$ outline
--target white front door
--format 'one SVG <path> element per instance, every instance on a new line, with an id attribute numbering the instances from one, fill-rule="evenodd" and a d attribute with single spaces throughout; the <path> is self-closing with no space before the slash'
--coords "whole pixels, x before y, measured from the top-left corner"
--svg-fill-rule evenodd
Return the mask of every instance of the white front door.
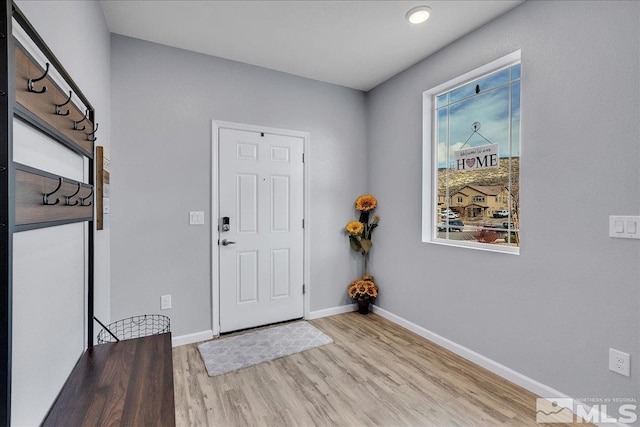
<path id="1" fill-rule="evenodd" d="M 219 242 L 220 332 L 226 332 L 303 317 L 303 211 L 303 153 L 304 139 L 297 137 L 220 128 L 219 133 L 219 211 L 220 219 Z M 224 230 L 223 217 L 228 217 L 228 232 Z"/>

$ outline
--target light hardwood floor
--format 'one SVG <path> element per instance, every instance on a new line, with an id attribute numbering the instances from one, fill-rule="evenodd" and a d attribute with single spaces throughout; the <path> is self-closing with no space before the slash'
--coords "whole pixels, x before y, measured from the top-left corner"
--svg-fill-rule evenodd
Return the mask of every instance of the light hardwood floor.
<path id="1" fill-rule="evenodd" d="M 536 395 L 375 314 L 364 316 L 354 312 L 310 321 L 316 327 L 334 339 L 334 343 L 228 374 L 212 377 L 208 376 L 195 344 L 173 348 L 176 419 L 178 426 L 503 426 L 535 426 L 535 407 Z"/>

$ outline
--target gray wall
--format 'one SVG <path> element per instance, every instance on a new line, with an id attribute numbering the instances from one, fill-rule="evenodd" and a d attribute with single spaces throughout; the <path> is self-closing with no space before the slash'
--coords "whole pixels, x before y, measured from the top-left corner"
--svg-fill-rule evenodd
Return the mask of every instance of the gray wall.
<path id="1" fill-rule="evenodd" d="M 170 315 L 174 337 L 211 329 L 211 211 L 211 119 L 311 132 L 311 146 L 308 165 L 311 169 L 311 311 L 347 304 L 346 287 L 357 273 L 357 264 L 351 256 L 342 228 L 353 216 L 354 199 L 366 190 L 366 142 L 365 95 L 361 92 L 248 65 L 116 35 L 112 35 L 112 76 L 113 122 L 111 219 L 112 223 L 112 319 L 143 313 L 160 313 Z M 188 226 L 189 210 L 205 211 L 205 226 Z M 172 294 L 173 309 L 160 312 L 160 295 Z"/>
<path id="2" fill-rule="evenodd" d="M 639 400 L 640 241 L 608 238 L 608 216 L 612 214 L 640 215 L 640 172 L 639 85 L 640 2 L 529 1 L 367 93 L 369 148 L 369 189 L 379 198 L 381 223 L 370 263 L 382 289 L 378 304 L 387 310 L 573 397 L 634 397 Z M 422 92 L 517 49 L 522 49 L 522 117 L 521 210 L 522 239 L 521 255 L 515 256 L 421 243 Z M 632 354 L 631 379 L 608 371 L 608 347 Z"/>

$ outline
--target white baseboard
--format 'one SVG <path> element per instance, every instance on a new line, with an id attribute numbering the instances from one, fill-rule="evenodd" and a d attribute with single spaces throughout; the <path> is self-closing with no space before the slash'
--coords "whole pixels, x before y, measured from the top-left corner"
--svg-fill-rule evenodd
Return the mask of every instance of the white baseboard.
<path id="1" fill-rule="evenodd" d="M 540 396 L 566 397 L 567 396 L 550 387 L 536 381 L 505 366 L 474 351 L 452 341 L 377 306 L 372 305 L 372 311 L 377 314 L 435 343 L 480 366 Z"/>
<path id="2" fill-rule="evenodd" d="M 429 340 L 478 365 L 524 388 L 541 397 L 552 398 L 568 398 L 571 397 L 553 388 L 539 382 L 493 360 L 461 345 L 439 335 L 403 318 L 372 304 L 371 308 L 373 312 L 400 326 L 413 332 L 420 336 Z M 595 422 L 595 424 L 609 427 L 614 426 L 624 427 L 626 424 L 618 423 L 602 423 Z M 574 399 L 574 405 L 573 412 L 575 413 L 578 403 L 589 410 L 591 407 Z M 604 414 L 599 414 L 596 419 L 601 420 L 605 419 Z"/>
<path id="3" fill-rule="evenodd" d="M 330 316 L 349 312 L 357 310 L 357 304 L 349 304 L 335 307 L 327 309 L 319 310 L 310 312 L 306 317 L 306 320 L 311 320 Z"/>
<path id="4" fill-rule="evenodd" d="M 214 336 L 212 329 L 199 332 L 173 337 L 172 338 L 172 347 L 175 347 L 212 339 Z"/>

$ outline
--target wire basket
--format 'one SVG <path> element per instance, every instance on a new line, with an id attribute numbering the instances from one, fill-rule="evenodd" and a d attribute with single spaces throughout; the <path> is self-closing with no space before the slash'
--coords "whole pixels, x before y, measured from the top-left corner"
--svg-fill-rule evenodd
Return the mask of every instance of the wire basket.
<path id="1" fill-rule="evenodd" d="M 165 315 L 142 315 L 130 317 L 125 319 L 119 320 L 108 325 L 109 331 L 102 329 L 97 336 L 97 340 L 98 344 L 110 343 L 118 341 L 108 331 L 117 336 L 118 340 L 123 340 L 137 338 L 170 332 L 170 318 Z"/>

